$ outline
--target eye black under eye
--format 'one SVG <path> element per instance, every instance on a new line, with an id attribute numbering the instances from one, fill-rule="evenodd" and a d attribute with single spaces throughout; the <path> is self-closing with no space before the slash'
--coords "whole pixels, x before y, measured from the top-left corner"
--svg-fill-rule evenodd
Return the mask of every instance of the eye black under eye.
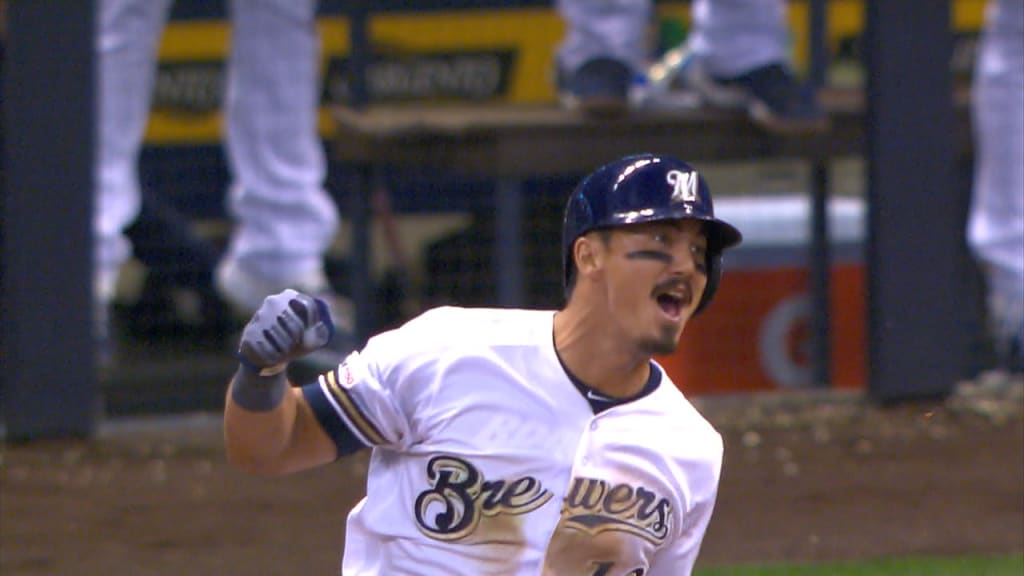
<path id="1" fill-rule="evenodd" d="M 672 256 L 665 252 L 658 250 L 636 250 L 626 254 L 627 258 L 632 259 L 651 260 L 665 263 L 667 264 L 672 262 Z"/>

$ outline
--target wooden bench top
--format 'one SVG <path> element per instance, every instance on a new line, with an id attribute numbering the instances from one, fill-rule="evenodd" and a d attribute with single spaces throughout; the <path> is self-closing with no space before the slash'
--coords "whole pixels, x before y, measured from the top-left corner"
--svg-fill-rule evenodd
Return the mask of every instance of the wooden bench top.
<path id="1" fill-rule="evenodd" d="M 781 135 L 769 133 L 750 122 L 743 113 L 702 108 L 634 110 L 620 117 L 594 118 L 550 104 L 542 105 L 478 104 L 408 104 L 374 105 L 361 110 L 342 107 L 333 111 L 336 127 L 332 155 L 335 160 L 419 168 L 441 168 L 465 175 L 504 177 L 544 176 L 588 171 L 603 162 L 632 152 L 654 152 L 669 154 L 692 161 L 748 160 L 784 157 L 818 159 L 862 153 L 864 145 L 864 98 L 860 90 L 825 90 L 819 97 L 830 118 L 830 128 L 822 133 L 807 135 Z M 968 136 L 964 123 L 957 123 L 961 138 Z"/>

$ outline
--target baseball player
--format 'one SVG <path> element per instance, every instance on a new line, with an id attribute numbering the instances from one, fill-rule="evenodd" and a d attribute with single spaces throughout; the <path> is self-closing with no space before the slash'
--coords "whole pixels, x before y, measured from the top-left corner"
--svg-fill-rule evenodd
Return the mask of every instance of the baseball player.
<path id="1" fill-rule="evenodd" d="M 562 249 L 567 304 L 560 310 L 437 308 L 374 338 L 337 368 L 304 387 L 290 387 L 282 374 L 287 362 L 322 345 L 330 338 L 331 322 L 324 306 L 309 296 L 289 290 L 268 298 L 243 332 L 239 350 L 240 365 L 229 388 L 224 416 L 227 457 L 239 467 L 259 474 L 281 474 L 323 465 L 368 446 L 372 451 L 365 497 L 348 515 L 342 575 L 388 575 L 684 576 L 691 573 L 716 497 L 723 452 L 721 437 L 687 400 L 651 356 L 673 352 L 688 320 L 708 305 L 720 283 L 722 250 L 740 243 L 741 235 L 732 225 L 715 218 L 709 188 L 694 167 L 673 158 L 646 154 L 618 159 L 587 176 L 570 195 L 565 212 Z"/>

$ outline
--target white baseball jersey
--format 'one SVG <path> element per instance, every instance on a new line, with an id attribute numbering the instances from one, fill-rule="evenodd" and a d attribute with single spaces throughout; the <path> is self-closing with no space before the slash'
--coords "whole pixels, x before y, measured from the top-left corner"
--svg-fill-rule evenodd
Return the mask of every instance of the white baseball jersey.
<path id="1" fill-rule="evenodd" d="M 723 452 L 721 437 L 652 361 L 650 382 L 638 397 L 620 403 L 603 397 L 568 375 L 553 345 L 553 311 L 442 308 L 429 311 L 400 328 L 372 338 L 362 352 L 352 354 L 338 369 L 302 389 L 322 425 L 339 446 L 339 454 L 350 453 L 364 444 L 372 447 L 366 496 L 349 514 L 342 572 L 345 576 L 408 575 L 683 576 L 690 574 L 715 502 Z"/>

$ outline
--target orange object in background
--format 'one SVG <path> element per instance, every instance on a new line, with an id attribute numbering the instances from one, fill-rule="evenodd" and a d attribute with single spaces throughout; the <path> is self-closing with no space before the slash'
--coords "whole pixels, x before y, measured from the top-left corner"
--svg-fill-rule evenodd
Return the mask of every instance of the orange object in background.
<path id="1" fill-rule="evenodd" d="M 744 197 L 725 197 L 716 203 L 716 215 L 738 227 L 745 237 L 741 245 L 725 253 L 722 282 L 711 306 L 688 324 L 675 354 L 657 358 L 682 392 L 692 395 L 812 388 L 813 308 L 808 266 L 810 259 L 810 203 L 806 193 Z M 865 388 L 867 380 L 866 296 L 863 249 L 865 205 L 861 198 L 832 197 L 828 205 L 831 261 L 830 288 L 830 382 L 824 384 L 834 388 Z"/>
<path id="2" fill-rule="evenodd" d="M 807 270 L 801 267 L 777 267 L 733 270 L 726 270 L 721 286 L 711 307 L 688 324 L 675 354 L 656 358 L 684 393 L 691 395 L 808 388 L 812 385 L 811 332 L 812 307 Z M 859 388 L 866 386 L 866 325 L 864 272 L 861 263 L 834 264 L 831 275 L 831 387 Z"/>

